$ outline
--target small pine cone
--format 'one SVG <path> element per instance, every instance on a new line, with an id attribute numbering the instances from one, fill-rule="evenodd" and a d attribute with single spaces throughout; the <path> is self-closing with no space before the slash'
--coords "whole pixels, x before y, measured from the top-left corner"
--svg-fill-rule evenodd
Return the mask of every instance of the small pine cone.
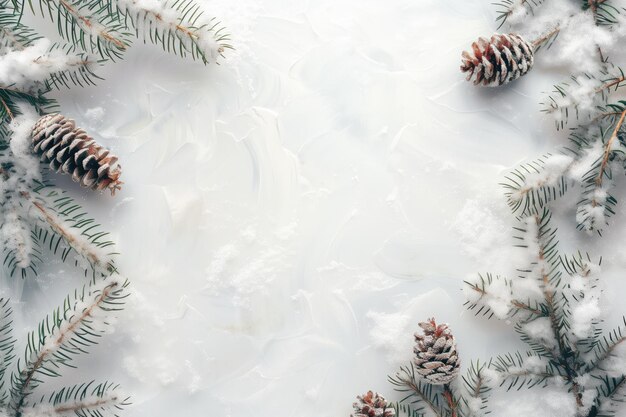
<path id="1" fill-rule="evenodd" d="M 415 357 L 414 362 L 417 373 L 431 384 L 440 385 L 447 384 L 454 380 L 458 375 L 460 368 L 460 363 L 457 353 L 455 340 L 447 324 L 436 324 L 435 319 L 430 319 L 426 322 L 419 323 L 419 325 L 424 331 L 424 335 L 415 333 L 415 338 L 417 343 L 414 349 Z"/>
<path id="2" fill-rule="evenodd" d="M 395 409 L 388 404 L 384 397 L 383 397 L 377 393 L 373 393 L 372 391 L 368 391 L 365 395 L 356 397 L 358 401 L 353 404 L 353 406 L 355 413 L 350 417 L 395 417 Z"/>
<path id="3" fill-rule="evenodd" d="M 76 127 L 74 120 L 67 118 L 60 114 L 49 114 L 41 117 L 34 126 L 32 132 L 32 144 L 34 152 L 56 172 L 61 172 L 72 176 L 73 180 L 84 187 L 99 191 L 109 189 L 113 195 L 120 188 L 122 183 L 119 179 L 121 172 L 121 166 L 117 163 L 118 158 L 101 146 L 81 128 Z"/>
<path id="4" fill-rule="evenodd" d="M 481 85 L 493 87 L 500 86 L 512 81 L 526 74 L 532 68 L 534 60 L 534 47 L 519 35 L 514 33 L 509 34 L 494 34 L 490 40 L 482 37 L 472 44 L 472 51 L 463 51 L 461 71 L 467 73 L 467 80 L 472 82 L 476 85 Z"/>

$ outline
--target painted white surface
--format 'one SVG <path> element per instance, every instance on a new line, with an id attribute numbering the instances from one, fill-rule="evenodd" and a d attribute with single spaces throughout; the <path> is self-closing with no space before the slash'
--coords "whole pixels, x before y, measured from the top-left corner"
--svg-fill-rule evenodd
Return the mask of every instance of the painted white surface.
<path id="1" fill-rule="evenodd" d="M 507 89 L 481 90 L 466 83 L 458 70 L 460 53 L 475 37 L 495 31 L 493 7 L 488 2 L 469 0 L 313 0 L 207 1 L 207 6 L 231 31 L 237 50 L 219 65 L 206 67 L 169 57 L 156 47 L 136 45 L 124 61 L 108 67 L 99 86 L 60 95 L 64 111 L 121 154 L 126 188 L 114 198 L 89 195 L 68 182 L 62 182 L 108 225 L 119 243 L 119 268 L 132 280 L 134 297 L 116 330 L 85 363 L 92 373 L 121 382 L 135 402 L 125 416 L 349 416 L 353 397 L 371 388 L 394 397 L 386 376 L 411 357 L 412 334 L 420 321 L 431 316 L 449 322 L 457 337 L 464 361 L 486 357 L 518 347 L 513 329 L 503 323 L 487 322 L 463 312 L 462 279 L 477 271 L 512 272 L 511 221 L 498 181 L 506 170 L 563 142 L 539 112 L 540 94 L 561 76 L 540 68 Z M 62 265 L 26 288 L 25 300 L 41 300 L 46 312 L 80 277 L 68 278 Z M 620 212 L 615 223 L 623 225 L 595 247 L 618 267 L 626 260 L 612 245 L 626 221 Z M 569 223 L 563 229 L 566 242 L 593 244 L 598 240 L 578 236 Z"/>

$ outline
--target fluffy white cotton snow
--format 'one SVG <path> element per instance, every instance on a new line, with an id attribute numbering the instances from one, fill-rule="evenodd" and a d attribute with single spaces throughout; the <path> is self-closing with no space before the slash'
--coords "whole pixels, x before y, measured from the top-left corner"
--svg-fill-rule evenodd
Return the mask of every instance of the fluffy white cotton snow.
<path id="1" fill-rule="evenodd" d="M 531 321 L 521 324 L 521 330 L 531 338 L 536 340 L 540 342 L 545 345 L 551 346 L 552 345 L 556 346 L 556 340 L 554 339 L 554 335 L 550 320 L 548 317 L 540 317 Z"/>
<path id="2" fill-rule="evenodd" d="M 30 149 L 30 132 L 38 116 L 28 107 L 20 106 L 21 114 L 15 116 L 9 126 L 11 133 L 9 147 L 10 151 L 0 158 L 0 162 L 12 167 L 5 172 L 0 173 L 0 204 L 4 207 L 0 217 L 2 224 L 0 231 L 0 240 L 6 249 L 14 254 L 18 267 L 25 268 L 30 265 L 33 247 L 30 232 L 28 207 L 24 207 L 21 202 L 19 193 L 25 191 L 30 182 L 41 178 L 39 162 Z"/>
<path id="3" fill-rule="evenodd" d="M 571 279 L 569 287 L 573 294 L 571 298 L 571 314 L 570 327 L 572 335 L 576 338 L 583 339 L 592 335 L 593 324 L 598 322 L 602 315 L 601 303 L 601 291 L 595 275 L 600 270 L 600 266 L 595 264 L 589 264 L 584 274 L 580 274 L 574 275 Z"/>
<path id="4" fill-rule="evenodd" d="M 11 133 L 10 141 L 11 159 L 17 172 L 17 175 L 22 183 L 30 183 L 31 181 L 41 179 L 41 170 L 39 161 L 32 151 L 32 134 L 31 136 L 32 129 L 39 117 L 31 107 L 26 105 L 20 105 L 20 114 L 15 116 L 9 126 Z"/>
<path id="5" fill-rule="evenodd" d="M 574 68 L 577 73 L 587 72 L 591 73 L 599 71 L 603 66 L 599 57 L 598 46 L 604 51 L 610 51 L 615 44 L 617 39 L 607 28 L 596 25 L 592 12 L 589 10 L 585 12 L 579 11 L 570 17 L 564 19 L 561 23 L 562 28 L 554 47 L 550 49 L 550 53 L 544 55 L 554 63 L 560 65 L 567 64 Z"/>
<path id="6" fill-rule="evenodd" d="M 216 40 L 212 28 L 211 20 L 197 21 L 192 24 L 187 24 L 184 20 L 185 15 L 176 10 L 172 5 L 165 2 L 154 0 L 121 0 L 117 2 L 121 10 L 128 13 L 135 18 L 135 24 L 139 33 L 149 39 L 155 29 L 162 33 L 174 33 L 176 38 L 180 40 L 189 52 L 196 46 L 209 60 L 215 60 L 221 52 L 220 46 Z"/>
<path id="7" fill-rule="evenodd" d="M 46 80 L 51 74 L 70 69 L 83 63 L 84 59 L 78 55 L 69 53 L 59 49 L 52 49 L 52 41 L 46 38 L 42 38 L 35 41 L 27 47 L 21 50 L 9 50 L 4 54 L 0 56 L 0 84 L 7 86 L 13 86 L 17 88 L 28 89 L 37 83 Z"/>
<path id="8" fill-rule="evenodd" d="M 408 325 L 416 320 L 404 312 L 393 313 L 375 312 L 371 311 L 367 313 L 367 317 L 372 320 L 373 326 L 370 331 L 370 336 L 375 347 L 382 349 L 387 352 L 388 360 L 395 362 L 400 362 L 404 359 L 410 358 L 411 346 L 414 342 L 412 332 Z"/>

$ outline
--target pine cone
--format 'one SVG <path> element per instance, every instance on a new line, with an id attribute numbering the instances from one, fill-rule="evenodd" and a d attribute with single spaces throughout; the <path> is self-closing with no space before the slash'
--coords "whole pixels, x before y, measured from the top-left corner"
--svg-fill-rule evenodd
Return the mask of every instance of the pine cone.
<path id="1" fill-rule="evenodd" d="M 419 325 L 424 331 L 423 335 L 415 333 L 415 338 L 417 343 L 414 349 L 416 356 L 414 360 L 416 367 L 416 372 L 432 384 L 441 385 L 449 383 L 457 377 L 460 369 L 460 362 L 457 355 L 456 344 L 454 338 L 447 324 L 436 324 L 435 320 L 432 318 L 425 322 L 419 323 Z"/>
<path id="2" fill-rule="evenodd" d="M 385 398 L 378 394 L 371 391 L 368 391 L 365 395 L 356 397 L 358 401 L 353 404 L 355 413 L 350 417 L 395 417 L 395 410 L 393 407 L 389 406 Z"/>
<path id="3" fill-rule="evenodd" d="M 490 40 L 482 37 L 472 44 L 472 51 L 463 51 L 461 71 L 468 73 L 467 80 L 473 80 L 474 84 L 493 87 L 503 85 L 524 75 L 532 68 L 534 60 L 534 47 L 519 35 L 514 33 L 509 34 L 494 34 Z"/>
<path id="4" fill-rule="evenodd" d="M 122 183 L 119 179 L 121 172 L 121 166 L 117 164 L 118 158 L 101 146 L 81 128 L 76 127 L 74 120 L 67 118 L 60 114 L 49 114 L 41 117 L 34 126 L 32 132 L 32 144 L 34 152 L 56 172 L 61 172 L 71 175 L 73 180 L 82 186 L 94 190 L 110 189 L 112 195 L 120 188 Z"/>

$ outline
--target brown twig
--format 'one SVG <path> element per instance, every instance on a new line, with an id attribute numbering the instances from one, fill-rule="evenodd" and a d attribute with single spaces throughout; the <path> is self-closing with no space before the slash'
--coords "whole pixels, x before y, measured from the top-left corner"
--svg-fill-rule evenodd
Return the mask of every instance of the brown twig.
<path id="1" fill-rule="evenodd" d="M 70 13 L 76 19 L 83 23 L 86 28 L 91 29 L 94 27 L 93 22 L 88 18 L 80 13 L 70 4 L 65 0 L 58 0 L 62 7 L 66 9 L 68 13 Z M 117 38 L 107 31 L 103 29 L 98 31 L 98 36 L 102 38 L 106 41 L 113 43 L 117 47 L 122 50 L 126 50 L 126 46 L 124 42 Z"/>
<path id="2" fill-rule="evenodd" d="M 602 185 L 605 169 L 608 164 L 611 152 L 613 142 L 617 139 L 619 131 L 623 125 L 626 115 L 626 108 L 621 114 L 620 118 L 617 123 L 611 136 L 605 145 L 604 155 L 601 164 L 599 173 L 595 180 L 596 185 L 599 187 Z M 594 208 L 596 203 L 594 198 Z"/>
<path id="3" fill-rule="evenodd" d="M 535 50 L 536 49 L 556 34 L 561 30 L 560 26 L 556 26 L 556 27 L 533 41 L 532 40 L 531 44 Z"/>
<path id="4" fill-rule="evenodd" d="M 457 402 L 450 388 L 449 384 L 445 384 L 444 387 L 443 396 L 451 412 L 450 417 L 458 417 L 457 410 Z"/>
<path id="5" fill-rule="evenodd" d="M 51 228 L 62 236 L 69 245 L 82 255 L 95 267 L 103 267 L 107 272 L 112 273 L 116 270 L 110 262 L 102 260 L 99 255 L 92 249 L 80 244 L 74 235 L 62 224 L 58 220 L 42 203 L 32 198 L 28 192 L 21 192 L 20 195 L 28 200 L 42 215 Z"/>
<path id="6" fill-rule="evenodd" d="M 576 373 L 571 367 L 568 362 L 569 355 L 560 332 L 560 327 L 556 313 L 556 309 L 554 299 L 554 292 L 550 287 L 550 282 L 549 275 L 545 269 L 545 256 L 544 247 L 541 241 L 541 235 L 538 230 L 536 238 L 539 243 L 539 251 L 538 256 L 541 267 L 541 274 L 543 286 L 543 291 L 545 299 L 552 331 L 557 343 L 558 352 L 553 353 L 553 355 L 558 354 L 558 357 L 554 358 L 557 363 L 564 367 L 567 381 L 572 384 L 572 392 L 574 396 L 577 407 L 582 409 L 583 405 L 580 393 L 579 383 L 575 381 Z M 540 222 L 539 215 L 535 215 L 535 223 L 539 228 Z"/>
<path id="7" fill-rule="evenodd" d="M 406 379 L 398 378 L 419 397 L 425 402 L 437 417 L 443 417 L 441 414 L 441 410 L 431 402 L 427 396 L 423 393 L 415 383 L 412 378 Z"/>
<path id="8" fill-rule="evenodd" d="M 602 85 L 595 90 L 596 93 L 599 93 L 606 89 L 608 89 L 626 80 L 626 76 L 621 76 L 613 80 Z"/>
<path id="9" fill-rule="evenodd" d="M 14 120 L 14 116 L 13 113 L 8 105 L 4 99 L 0 97 L 0 99 L 1 103 L 7 114 L 11 120 Z"/>
<path id="10" fill-rule="evenodd" d="M 545 314 L 540 309 L 536 309 L 518 300 L 514 299 L 509 302 L 515 308 L 524 310 L 537 315 L 542 316 Z M 476 284 L 470 284 L 471 289 L 481 294 L 481 296 L 486 296 L 491 295 L 487 291 L 481 288 Z"/>
<path id="11" fill-rule="evenodd" d="M 22 409 L 35 374 L 45 362 L 50 354 L 55 351 L 51 349 L 46 349 L 39 352 L 34 362 L 22 374 L 24 378 L 19 390 L 19 397 L 13 407 L 15 413 L 15 417 L 20 417 L 22 414 Z M 64 331 L 60 332 L 53 344 L 59 346 L 64 343 L 68 336 L 76 331 L 77 327 L 85 320 L 92 315 L 93 311 L 104 301 L 118 284 L 117 281 L 105 287 L 100 294 L 89 307 L 84 310 L 79 317 L 72 322 Z"/>
<path id="12" fill-rule="evenodd" d="M 73 402 L 75 403 L 61 405 L 54 408 L 54 412 L 58 414 L 62 414 L 72 412 L 74 412 L 85 409 L 91 409 L 101 407 L 108 404 L 116 402 L 118 400 L 118 396 L 114 396 L 107 398 L 98 398 L 92 401 L 87 401 Z"/>

